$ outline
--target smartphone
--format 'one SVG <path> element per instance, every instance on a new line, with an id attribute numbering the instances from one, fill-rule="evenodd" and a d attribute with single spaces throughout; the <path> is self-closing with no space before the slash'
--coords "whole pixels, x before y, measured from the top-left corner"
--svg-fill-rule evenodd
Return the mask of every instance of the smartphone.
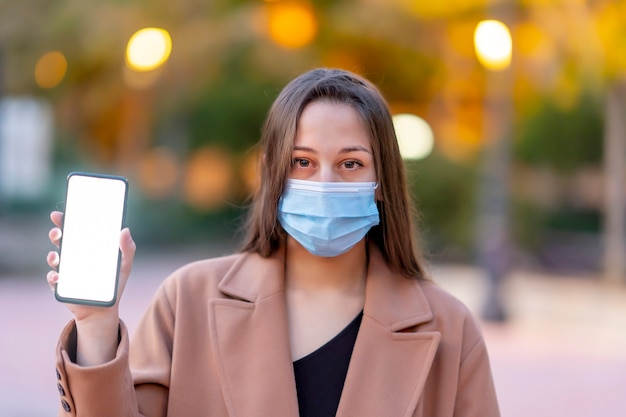
<path id="1" fill-rule="evenodd" d="M 119 244 L 121 231 L 124 226 L 128 191 L 128 181 L 125 177 L 81 172 L 71 172 L 67 178 L 67 185 L 58 270 L 59 276 L 55 291 L 56 299 L 62 302 L 102 306 L 112 306 L 116 303 L 121 255 Z"/>

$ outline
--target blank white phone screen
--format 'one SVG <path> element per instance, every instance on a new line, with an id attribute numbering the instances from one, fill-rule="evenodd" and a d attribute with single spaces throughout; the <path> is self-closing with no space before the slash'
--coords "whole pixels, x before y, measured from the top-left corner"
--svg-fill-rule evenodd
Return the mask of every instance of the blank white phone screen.
<path id="1" fill-rule="evenodd" d="M 60 253 L 59 278 L 56 291 L 58 296 L 67 299 L 91 301 L 98 303 L 112 303 L 115 298 L 118 272 L 120 232 L 123 224 L 126 189 L 127 183 L 123 180 L 114 178 L 71 175 L 68 180 L 67 194 Z"/>

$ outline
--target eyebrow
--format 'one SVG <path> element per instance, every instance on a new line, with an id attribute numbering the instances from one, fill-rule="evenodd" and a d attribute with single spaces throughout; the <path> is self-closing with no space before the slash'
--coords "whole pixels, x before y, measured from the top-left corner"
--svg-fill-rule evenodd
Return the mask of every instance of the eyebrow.
<path id="1" fill-rule="evenodd" d="M 365 152 L 371 154 L 371 151 L 366 148 L 362 146 L 354 146 L 350 147 L 343 148 L 338 152 L 341 153 L 348 153 L 358 151 Z M 309 147 L 299 146 L 294 146 L 293 150 L 298 151 L 303 151 L 312 153 L 317 154 L 317 151 L 314 149 Z"/>

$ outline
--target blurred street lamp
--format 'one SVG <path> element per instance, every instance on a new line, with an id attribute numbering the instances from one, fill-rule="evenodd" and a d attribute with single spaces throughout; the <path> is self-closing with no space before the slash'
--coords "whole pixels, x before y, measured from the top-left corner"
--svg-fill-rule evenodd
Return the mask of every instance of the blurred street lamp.
<path id="1" fill-rule="evenodd" d="M 427 158 L 431 153 L 434 146 L 434 137 L 433 132 L 428 123 L 418 116 L 410 114 L 398 114 L 393 116 L 393 122 L 401 154 L 404 159 L 412 159 L 417 160 Z"/>
<path id="2" fill-rule="evenodd" d="M 605 194 L 604 233 L 604 257 L 603 261 L 605 281 L 617 284 L 626 284 L 626 200 L 624 194 L 625 182 L 624 178 L 625 172 L 624 160 L 626 156 L 626 123 L 625 119 L 626 111 L 626 81 L 617 81 L 608 87 L 606 99 L 606 106 L 604 136 Z"/>
<path id="3" fill-rule="evenodd" d="M 136 71 L 145 72 L 156 69 L 164 64 L 168 59 L 170 55 L 172 47 L 172 43 L 170 35 L 166 30 L 158 28 L 144 28 L 132 35 L 128 43 L 126 53 L 126 62 L 128 67 Z"/>
<path id="4" fill-rule="evenodd" d="M 170 34 L 163 28 L 147 27 L 139 30 L 130 37 L 127 44 L 125 54 L 125 61 L 126 65 L 123 70 L 123 78 L 129 89 L 125 90 L 123 98 L 124 105 L 120 110 L 124 115 L 121 119 L 123 123 L 119 130 L 119 145 L 117 149 L 117 164 L 124 169 L 138 169 L 141 165 L 140 161 L 146 162 L 145 157 L 150 151 L 150 122 L 154 104 L 154 97 L 156 90 L 152 88 L 163 72 L 162 67 L 169 60 L 172 50 L 172 40 Z M 165 162 L 164 153 L 159 153 L 151 162 L 169 167 L 171 161 Z M 146 166 L 153 166 L 148 163 L 141 167 L 147 170 Z"/>
<path id="5" fill-rule="evenodd" d="M 488 71 L 486 84 L 484 121 L 485 141 L 483 170 L 481 176 L 478 204 L 477 236 L 479 260 L 487 274 L 488 281 L 487 292 L 482 314 L 484 319 L 494 321 L 502 321 L 507 318 L 500 294 L 502 282 L 509 270 L 511 253 L 508 220 L 508 183 L 510 159 L 510 136 L 512 113 L 511 96 L 510 67 L 512 51 L 512 43 L 510 31 L 504 23 L 496 20 L 485 20 L 477 25 L 474 36 L 475 49 L 478 59 Z"/>
<path id="6" fill-rule="evenodd" d="M 508 69 L 511 63 L 512 51 L 512 40 L 510 32 L 507 26 L 503 23 L 497 20 L 486 20 L 480 22 L 477 26 L 474 35 L 474 44 L 477 57 L 483 66 L 490 70 L 499 71 Z"/>
<path id="7" fill-rule="evenodd" d="M 4 98 L 4 50 L 2 44 L 0 44 L 0 104 Z M 4 139 L 2 129 L 0 129 L 0 162 L 4 156 L 2 153 L 2 146 Z M 2 197 L 2 189 L 0 189 L 0 216 L 4 215 L 3 214 L 4 208 L 4 200 Z M 1 127 L 3 122 L 2 118 L 3 116 L 0 110 L 0 125 Z M 0 262 L 4 261 L 0 257 Z M 0 170 L 4 167 L 0 166 Z"/>

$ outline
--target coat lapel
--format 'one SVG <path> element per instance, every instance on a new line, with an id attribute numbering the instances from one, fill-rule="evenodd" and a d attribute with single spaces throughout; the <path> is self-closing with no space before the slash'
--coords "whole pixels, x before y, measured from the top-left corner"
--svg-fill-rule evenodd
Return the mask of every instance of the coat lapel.
<path id="1" fill-rule="evenodd" d="M 407 417 L 412 415 L 420 398 L 438 346 L 440 336 L 439 332 L 424 332 L 416 331 L 416 326 L 432 320 L 432 313 L 418 282 L 403 277 L 393 273 L 388 269 L 379 251 L 372 247 L 370 251 L 371 256 L 368 273 L 364 314 L 353 352 L 336 417 L 379 417 L 384 416 Z"/>
<path id="2" fill-rule="evenodd" d="M 243 257 L 229 272 L 220 284 L 220 290 L 233 298 L 229 299 L 216 299 L 211 301 L 212 317 L 210 324 L 211 343 L 216 354 L 221 384 L 224 388 L 224 397 L 230 417 L 256 416 L 261 417 L 298 417 L 298 406 L 289 343 L 287 317 L 284 289 L 284 253 L 279 251 L 268 260 L 252 254 Z"/>
<path id="3" fill-rule="evenodd" d="M 209 329 L 229 417 L 298 417 L 298 404 L 290 352 L 284 282 L 284 251 L 280 250 L 269 259 L 263 259 L 254 254 L 243 256 L 226 275 L 220 284 L 219 289 L 232 298 L 210 300 L 212 312 Z M 399 276 L 388 269 L 379 251 L 372 247 L 370 253 L 364 314 L 353 352 L 336 417 L 408 417 L 412 415 L 420 398 L 439 343 L 440 333 L 416 331 L 416 326 L 432 320 L 432 313 L 418 282 Z"/>

